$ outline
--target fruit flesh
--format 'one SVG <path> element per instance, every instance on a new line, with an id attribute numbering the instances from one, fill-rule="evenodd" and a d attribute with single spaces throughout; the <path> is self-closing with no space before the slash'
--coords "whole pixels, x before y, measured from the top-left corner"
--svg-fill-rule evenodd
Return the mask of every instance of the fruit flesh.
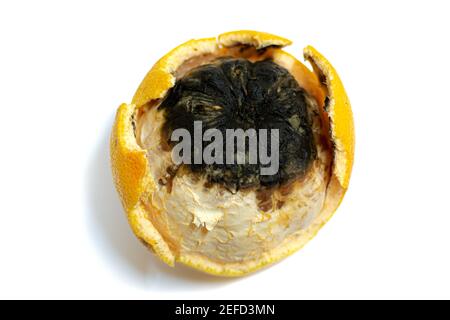
<path id="1" fill-rule="evenodd" d="M 200 256 L 220 264 L 226 264 L 261 259 L 265 253 L 273 250 L 289 239 L 308 227 L 320 213 L 324 205 L 330 174 L 331 153 L 327 144 L 321 118 L 317 111 L 319 107 L 314 95 L 308 97 L 308 105 L 311 109 L 311 127 L 314 144 L 316 148 L 316 155 L 305 174 L 290 182 L 279 186 L 258 191 L 253 189 L 232 193 L 217 184 L 209 186 L 204 176 L 195 176 L 181 169 L 174 177 L 168 176 L 168 168 L 173 165 L 169 149 L 165 149 L 162 132 L 165 116 L 159 108 L 161 100 L 140 109 L 137 116 L 136 138 L 139 145 L 146 150 L 149 164 L 149 176 L 154 181 L 155 189 L 150 191 L 142 200 L 150 220 L 168 244 L 175 256 Z M 180 75 L 186 75 L 194 68 L 214 61 L 217 57 L 208 56 L 205 60 L 187 61 L 188 67 L 182 65 Z M 250 55 L 245 58 L 251 61 L 267 60 L 267 50 L 264 57 Z M 272 60 L 279 65 L 289 66 L 289 60 L 282 60 L 280 64 L 276 58 Z M 170 177 L 170 185 L 158 183 L 160 179 Z"/>

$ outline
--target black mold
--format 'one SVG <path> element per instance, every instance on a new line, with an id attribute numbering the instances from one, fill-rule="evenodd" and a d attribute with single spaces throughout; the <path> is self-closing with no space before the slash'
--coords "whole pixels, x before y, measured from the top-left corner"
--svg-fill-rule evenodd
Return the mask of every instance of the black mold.
<path id="1" fill-rule="evenodd" d="M 305 173 L 316 154 L 316 148 L 312 131 L 312 125 L 308 115 L 307 94 L 288 71 L 270 60 L 266 60 L 253 63 L 245 59 L 221 58 L 211 63 L 193 69 L 175 84 L 159 107 L 166 114 L 162 132 L 169 145 L 174 145 L 169 139 L 173 130 L 184 127 L 193 135 L 193 121 L 202 121 L 204 131 L 210 128 L 215 128 L 221 131 L 225 138 L 225 129 L 279 129 L 280 136 L 279 155 L 279 172 L 274 175 L 260 175 L 260 164 L 229 165 L 225 164 L 193 164 L 189 165 L 192 172 L 205 175 L 209 183 L 217 183 L 235 191 L 243 188 L 275 186 Z M 204 142 L 203 147 L 207 146 L 210 142 Z M 270 143 L 268 147 L 270 155 Z"/>

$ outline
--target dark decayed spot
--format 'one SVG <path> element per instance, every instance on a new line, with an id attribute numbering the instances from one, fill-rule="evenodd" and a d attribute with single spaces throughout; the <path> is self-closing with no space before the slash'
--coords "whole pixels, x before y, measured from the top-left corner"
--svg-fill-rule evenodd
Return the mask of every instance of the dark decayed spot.
<path id="1" fill-rule="evenodd" d="M 158 109 L 165 111 L 165 120 L 162 133 L 165 140 L 173 147 L 174 142 L 170 141 L 172 131 L 179 128 L 185 128 L 190 132 L 193 140 L 193 121 L 203 121 L 203 130 L 215 128 L 221 131 L 225 140 L 225 130 L 239 128 L 246 130 L 250 128 L 259 129 L 279 129 L 280 138 L 279 153 L 279 169 L 276 175 L 260 175 L 260 164 L 189 164 L 188 166 L 192 172 L 204 175 L 210 185 L 218 183 L 230 190 L 234 191 L 251 187 L 274 187 L 304 174 L 316 155 L 316 150 L 308 110 L 307 94 L 288 71 L 270 60 L 260 61 L 253 63 L 245 59 L 231 58 L 220 58 L 211 63 L 195 68 L 176 82 Z M 269 144 L 268 149 L 270 155 L 270 135 L 268 139 Z M 203 142 L 204 149 L 210 142 Z"/>

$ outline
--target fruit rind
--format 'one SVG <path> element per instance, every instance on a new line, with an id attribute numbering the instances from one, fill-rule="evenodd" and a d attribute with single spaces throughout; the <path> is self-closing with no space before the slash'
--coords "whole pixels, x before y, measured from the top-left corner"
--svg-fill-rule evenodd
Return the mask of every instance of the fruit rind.
<path id="1" fill-rule="evenodd" d="M 145 152 L 137 143 L 132 133 L 133 129 L 132 119 L 134 116 L 135 105 L 122 104 L 119 108 L 117 112 L 110 140 L 110 154 L 113 178 L 116 185 L 121 200 L 124 207 L 127 211 L 133 209 L 138 202 L 141 195 L 144 190 L 144 182 L 147 172 L 147 160 Z"/>
<path id="2" fill-rule="evenodd" d="M 291 40 L 268 33 L 249 30 L 242 30 L 238 31 L 234 31 L 221 34 L 218 38 L 218 42 L 222 45 L 228 47 L 234 46 L 239 44 L 243 44 L 253 46 L 257 49 L 261 49 L 266 47 L 273 46 L 283 47 L 292 44 Z"/>
<path id="3" fill-rule="evenodd" d="M 335 69 L 324 56 L 311 46 L 304 48 L 304 57 L 316 68 L 321 72 L 326 82 L 326 87 L 328 91 L 328 106 L 326 106 L 331 128 L 331 138 L 334 144 L 334 150 L 333 173 L 338 179 L 344 189 L 348 188 L 351 173 L 354 159 L 354 149 L 355 143 L 353 117 L 351 105 L 341 80 Z"/>
<path id="4" fill-rule="evenodd" d="M 135 235 L 150 247 L 164 261 L 170 265 L 174 266 L 174 257 L 167 244 L 148 218 L 146 212 L 141 204 L 140 199 L 147 188 L 152 188 L 150 179 L 147 178 L 148 166 L 148 162 L 145 151 L 138 145 L 134 136 L 133 121 L 135 105 L 122 104 L 118 109 L 110 140 L 110 154 L 113 178 L 123 206 L 127 213 L 127 217 Z"/>

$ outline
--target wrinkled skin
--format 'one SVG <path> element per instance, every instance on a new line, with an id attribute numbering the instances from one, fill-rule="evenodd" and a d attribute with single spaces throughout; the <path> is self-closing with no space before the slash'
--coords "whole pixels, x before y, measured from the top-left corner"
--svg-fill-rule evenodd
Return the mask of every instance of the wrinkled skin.
<path id="1" fill-rule="evenodd" d="M 221 131 L 224 138 L 226 129 L 262 129 L 279 129 L 280 138 L 279 153 L 279 169 L 276 175 L 260 175 L 260 164 L 192 164 L 188 165 L 193 173 L 204 175 L 209 183 L 219 183 L 231 191 L 253 187 L 273 187 L 305 174 L 316 154 L 311 121 L 308 114 L 308 103 L 307 94 L 288 71 L 270 60 L 259 61 L 253 63 L 245 59 L 235 58 L 220 58 L 212 63 L 200 66 L 192 70 L 177 82 L 159 108 L 165 112 L 165 122 L 163 126 L 163 136 L 169 145 L 173 146 L 174 142 L 170 141 L 172 131 L 179 128 L 185 128 L 193 135 L 193 121 L 203 121 L 203 131 L 213 127 Z M 268 142 L 269 155 L 271 148 L 269 135 Z M 203 142 L 204 149 L 210 142 Z"/>

